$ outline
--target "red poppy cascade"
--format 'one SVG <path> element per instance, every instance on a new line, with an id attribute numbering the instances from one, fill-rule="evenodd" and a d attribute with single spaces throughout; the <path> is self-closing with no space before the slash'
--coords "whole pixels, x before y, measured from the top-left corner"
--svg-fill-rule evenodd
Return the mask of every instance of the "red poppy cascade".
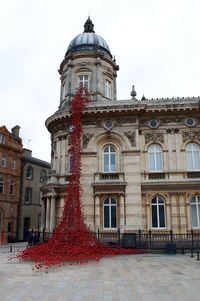
<path id="1" fill-rule="evenodd" d="M 82 188 L 80 179 L 81 175 L 81 155 L 82 135 L 83 131 L 82 124 L 82 120 L 84 109 L 90 100 L 88 92 L 84 87 L 80 87 L 70 104 L 71 116 L 70 146 L 70 156 L 71 166 L 69 183 L 66 194 L 65 203 L 61 219 L 52 236 L 47 242 L 32 247 L 19 253 L 16 257 L 23 260 L 35 261 L 35 269 L 48 268 L 54 266 L 58 266 L 66 262 L 82 262 L 90 260 L 98 260 L 104 256 L 122 254 L 130 254 L 142 252 L 140 250 L 119 248 L 112 248 L 102 245 L 88 227 L 84 221 L 84 216 L 81 203 Z"/>

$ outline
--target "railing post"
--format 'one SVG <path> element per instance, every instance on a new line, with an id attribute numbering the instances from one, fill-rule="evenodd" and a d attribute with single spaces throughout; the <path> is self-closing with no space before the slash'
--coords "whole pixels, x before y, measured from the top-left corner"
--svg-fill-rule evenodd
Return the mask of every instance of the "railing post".
<path id="1" fill-rule="evenodd" d="M 120 236 L 120 228 L 118 228 L 118 242 L 119 246 L 121 244 L 120 241 L 121 243 Z"/>
<path id="2" fill-rule="evenodd" d="M 11 245 L 10 248 L 10 253 L 12 253 L 12 249 L 13 250 Z"/>
<path id="3" fill-rule="evenodd" d="M 45 241 L 45 228 L 43 228 L 43 233 L 42 240 L 44 244 Z"/>
<path id="4" fill-rule="evenodd" d="M 191 257 L 194 257 L 193 253 L 193 249 L 191 249 Z"/>
<path id="5" fill-rule="evenodd" d="M 195 230 L 191 229 L 191 233 L 192 243 L 192 250 L 194 250 L 194 231 Z"/>
<path id="6" fill-rule="evenodd" d="M 200 260 L 199 251 L 197 249 L 197 260 Z"/>
<path id="7" fill-rule="evenodd" d="M 98 227 L 97 236 L 98 242 L 100 239 L 100 232 Z"/>
<path id="8" fill-rule="evenodd" d="M 149 229 L 149 248 L 151 251 L 151 245 L 152 243 L 151 238 L 152 240 L 151 235 L 151 229 Z"/>
<path id="9" fill-rule="evenodd" d="M 140 227 L 138 231 L 139 239 L 139 248 L 141 248 L 141 231 Z"/>
<path id="10" fill-rule="evenodd" d="M 173 231 L 174 230 L 170 229 L 170 241 L 172 245 L 173 237 Z"/>

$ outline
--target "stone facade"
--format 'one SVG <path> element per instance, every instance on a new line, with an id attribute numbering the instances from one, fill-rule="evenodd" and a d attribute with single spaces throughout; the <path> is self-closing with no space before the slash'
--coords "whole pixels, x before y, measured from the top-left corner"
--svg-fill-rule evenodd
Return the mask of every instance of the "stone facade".
<path id="1" fill-rule="evenodd" d="M 77 87 L 80 83 L 79 79 L 85 74 L 92 101 L 85 110 L 83 120 L 82 184 L 84 190 L 82 200 L 86 221 L 92 230 L 116 230 L 126 231 L 142 229 L 147 230 L 164 231 L 172 229 L 176 233 L 186 232 L 193 228 L 200 229 L 200 183 L 200 142 L 199 131 L 200 127 L 199 98 L 154 99 L 150 100 L 144 98 L 137 100 L 134 85 L 131 94 L 132 98 L 127 100 L 117 100 L 116 87 L 116 73 L 119 68 L 108 49 L 99 48 L 95 43 L 79 45 L 76 37 L 70 45 L 74 43 L 78 48 L 69 47 L 59 71 L 61 76 L 61 98 L 59 110 L 46 120 L 46 126 L 51 134 L 52 147 L 51 175 L 47 184 L 42 187 L 43 212 L 42 225 L 47 231 L 52 231 L 60 219 L 69 178 L 70 162 L 70 143 L 69 138 L 70 130 L 70 117 L 69 104 Z M 91 32 L 84 32 L 82 38 L 90 37 Z M 110 97 L 106 97 L 108 81 Z M 65 78 L 65 87 L 63 95 L 63 82 Z"/>
<path id="2" fill-rule="evenodd" d="M 22 152 L 23 148 L 21 140 L 19 136 L 19 132 L 20 126 L 15 126 L 10 133 L 4 125 L 0 129 L 0 245 L 16 239 L 17 226 L 18 208 L 19 208 L 20 192 L 21 163 Z"/>

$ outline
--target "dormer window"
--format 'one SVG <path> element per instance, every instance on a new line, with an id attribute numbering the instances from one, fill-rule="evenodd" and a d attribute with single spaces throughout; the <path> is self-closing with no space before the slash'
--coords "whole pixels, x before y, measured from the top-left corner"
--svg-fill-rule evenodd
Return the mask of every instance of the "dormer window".
<path id="1" fill-rule="evenodd" d="M 109 98 L 110 100 L 111 98 L 111 82 L 107 80 L 105 80 L 105 97 Z"/>
<path id="2" fill-rule="evenodd" d="M 79 78 L 79 86 L 82 86 L 86 88 L 87 89 L 89 89 L 89 76 L 87 75 L 80 75 Z"/>

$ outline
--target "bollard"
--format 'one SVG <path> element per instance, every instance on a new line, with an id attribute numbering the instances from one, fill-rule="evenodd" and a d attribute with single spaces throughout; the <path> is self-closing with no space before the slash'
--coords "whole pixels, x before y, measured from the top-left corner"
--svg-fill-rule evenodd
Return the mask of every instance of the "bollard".
<path id="1" fill-rule="evenodd" d="M 10 246 L 10 254 L 12 251 L 12 246 Z"/>
<path id="2" fill-rule="evenodd" d="M 199 253 L 199 251 L 197 251 L 197 260 L 200 260 Z"/>
<path id="3" fill-rule="evenodd" d="M 183 246 L 182 249 L 182 250 L 181 254 L 184 255 L 185 254 L 185 250 Z"/>
<path id="4" fill-rule="evenodd" d="M 191 249 L 191 257 L 194 257 L 193 253 L 193 249 Z"/>

